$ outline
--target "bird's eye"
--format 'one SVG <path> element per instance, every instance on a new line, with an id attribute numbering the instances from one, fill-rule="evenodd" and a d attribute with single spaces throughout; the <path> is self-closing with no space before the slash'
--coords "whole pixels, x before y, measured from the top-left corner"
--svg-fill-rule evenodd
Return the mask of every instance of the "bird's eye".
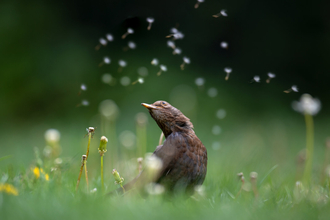
<path id="1" fill-rule="evenodd" d="M 166 105 L 167 103 L 166 102 L 162 102 L 162 105 Z"/>

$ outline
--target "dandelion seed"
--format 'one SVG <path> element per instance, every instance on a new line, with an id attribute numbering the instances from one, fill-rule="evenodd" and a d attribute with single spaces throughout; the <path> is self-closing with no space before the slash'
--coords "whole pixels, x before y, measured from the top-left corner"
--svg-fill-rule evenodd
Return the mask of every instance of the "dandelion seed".
<path id="1" fill-rule="evenodd" d="M 136 44 L 132 41 L 129 41 L 128 43 L 128 47 L 131 49 L 135 49 L 136 48 Z"/>
<path id="2" fill-rule="evenodd" d="M 133 34 L 134 32 L 135 31 L 131 28 L 128 28 L 126 33 L 122 35 L 122 39 L 125 39 L 129 34 Z"/>
<path id="3" fill-rule="evenodd" d="M 221 16 L 227 17 L 228 16 L 226 11 L 227 10 L 223 9 L 217 14 L 212 16 L 216 18 L 217 18 Z"/>
<path id="4" fill-rule="evenodd" d="M 124 86 L 128 86 L 129 85 L 131 81 L 129 77 L 125 76 L 120 79 L 120 83 Z"/>
<path id="5" fill-rule="evenodd" d="M 119 113 L 119 109 L 115 102 L 112 100 L 108 99 L 101 102 L 99 106 L 99 111 L 101 114 L 103 116 L 108 119 L 108 120 L 113 121 L 118 117 Z"/>
<path id="6" fill-rule="evenodd" d="M 162 72 L 166 72 L 167 70 L 167 66 L 166 65 L 162 65 L 161 63 L 160 68 L 160 69 L 158 73 L 157 72 L 157 76 L 160 76 Z"/>
<path id="7" fill-rule="evenodd" d="M 289 93 L 293 91 L 294 92 L 299 92 L 298 87 L 295 85 L 294 85 L 289 89 L 284 91 L 284 93 Z"/>
<path id="8" fill-rule="evenodd" d="M 221 127 L 217 125 L 214 125 L 212 128 L 212 133 L 215 135 L 219 135 L 221 132 Z"/>
<path id="9" fill-rule="evenodd" d="M 204 0 L 197 0 L 197 2 L 194 7 L 195 7 L 196 10 L 199 6 L 199 4 L 204 2 Z"/>
<path id="10" fill-rule="evenodd" d="M 151 62 L 152 65 L 157 66 L 159 64 L 159 60 L 156 58 L 154 58 Z"/>
<path id="11" fill-rule="evenodd" d="M 106 73 L 102 75 L 102 82 L 106 84 L 110 84 L 113 79 L 113 76 L 112 78 L 111 74 Z"/>
<path id="12" fill-rule="evenodd" d="M 174 34 L 179 32 L 177 28 L 171 28 L 170 31 L 170 33 Z"/>
<path id="13" fill-rule="evenodd" d="M 168 41 L 167 42 L 167 46 L 172 48 L 173 49 L 177 48 L 176 47 L 174 42 L 170 40 Z"/>
<path id="14" fill-rule="evenodd" d="M 222 119 L 226 117 L 226 111 L 223 109 L 219 109 L 216 113 L 216 117 L 220 119 Z"/>
<path id="15" fill-rule="evenodd" d="M 107 65 L 111 63 L 111 59 L 108 57 L 104 57 L 103 60 L 99 65 L 99 67 L 103 66 L 104 64 L 108 64 Z"/>
<path id="16" fill-rule="evenodd" d="M 186 57 L 183 57 L 183 62 L 180 66 L 182 71 L 183 69 L 184 71 L 185 64 L 190 64 L 190 58 Z"/>
<path id="17" fill-rule="evenodd" d="M 268 79 L 266 79 L 266 83 L 270 83 L 270 81 L 271 79 L 276 77 L 277 76 L 273 73 L 270 72 L 266 75 L 268 75 Z"/>
<path id="18" fill-rule="evenodd" d="M 181 54 L 182 50 L 179 48 L 175 48 L 173 51 L 173 55 L 180 54 Z"/>
<path id="19" fill-rule="evenodd" d="M 141 77 L 140 76 L 137 80 L 132 83 L 132 85 L 136 84 L 137 83 L 143 84 L 144 83 L 144 79 Z"/>
<path id="20" fill-rule="evenodd" d="M 204 78 L 198 77 L 200 78 L 196 78 L 195 80 L 195 84 L 198 86 L 203 86 L 205 82 Z"/>
<path id="21" fill-rule="evenodd" d="M 182 32 L 178 31 L 176 32 L 166 36 L 166 38 L 174 37 L 173 38 L 173 40 L 183 39 L 184 38 L 184 34 Z"/>
<path id="22" fill-rule="evenodd" d="M 144 77 L 148 75 L 148 69 L 145 67 L 139 67 L 137 71 L 140 76 Z"/>
<path id="23" fill-rule="evenodd" d="M 222 147 L 221 146 L 220 142 L 216 142 L 218 141 L 212 143 L 212 149 L 214 150 L 218 150 Z"/>
<path id="24" fill-rule="evenodd" d="M 294 101 L 292 104 L 292 108 L 296 111 L 304 114 L 313 115 L 317 115 L 321 108 L 321 103 L 319 99 L 315 98 L 308 94 L 303 94 L 301 97 L 299 103 L 298 101 Z"/>
<path id="25" fill-rule="evenodd" d="M 230 73 L 232 72 L 232 68 L 228 67 L 227 67 L 225 68 L 224 69 L 225 73 L 226 71 L 226 75 L 225 80 L 228 80 L 229 78 Z"/>
<path id="26" fill-rule="evenodd" d="M 95 50 L 99 50 L 101 46 L 106 46 L 108 42 L 107 41 L 106 39 L 102 38 L 99 39 L 99 43 L 95 48 Z"/>
<path id="27" fill-rule="evenodd" d="M 81 105 L 84 106 L 89 106 L 89 101 L 85 100 L 82 100 Z"/>
<path id="28" fill-rule="evenodd" d="M 150 17 L 149 16 L 146 20 L 149 24 L 147 28 L 149 30 L 150 30 L 153 22 L 154 22 L 154 18 Z"/>
<path id="29" fill-rule="evenodd" d="M 114 39 L 113 35 L 111 34 L 106 34 L 106 37 L 109 42 L 112 42 Z"/>
<path id="30" fill-rule="evenodd" d="M 256 82 L 259 83 L 260 81 L 260 77 L 256 75 L 257 76 L 254 76 L 251 82 L 252 83 Z"/>
<path id="31" fill-rule="evenodd" d="M 214 97 L 216 97 L 218 93 L 217 89 L 213 87 L 208 90 L 208 95 L 213 98 Z"/>
<path id="32" fill-rule="evenodd" d="M 81 84 L 80 88 L 82 91 L 86 91 L 87 89 L 86 85 L 85 84 Z"/>
<path id="33" fill-rule="evenodd" d="M 220 46 L 224 49 L 228 49 L 228 43 L 224 41 L 220 43 Z"/>
<path id="34" fill-rule="evenodd" d="M 122 72 L 123 68 L 127 66 L 127 62 L 123 60 L 119 60 L 118 63 L 120 67 L 118 68 L 118 72 Z"/>

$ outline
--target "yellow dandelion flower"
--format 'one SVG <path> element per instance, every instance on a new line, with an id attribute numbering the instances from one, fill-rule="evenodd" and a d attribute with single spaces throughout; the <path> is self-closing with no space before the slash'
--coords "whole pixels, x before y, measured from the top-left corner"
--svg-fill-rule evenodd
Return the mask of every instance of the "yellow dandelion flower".
<path id="1" fill-rule="evenodd" d="M 18 191 L 13 185 L 5 183 L 6 184 L 0 184 L 0 192 L 2 192 L 2 191 L 8 194 L 11 194 L 16 196 L 18 195 Z"/>
<path id="2" fill-rule="evenodd" d="M 38 169 L 40 168 L 36 167 L 33 169 L 34 176 L 35 174 L 36 179 L 39 179 L 40 177 L 40 173 L 44 175 L 46 181 L 49 181 L 49 175 L 47 173 L 46 174 L 42 168 Z"/>

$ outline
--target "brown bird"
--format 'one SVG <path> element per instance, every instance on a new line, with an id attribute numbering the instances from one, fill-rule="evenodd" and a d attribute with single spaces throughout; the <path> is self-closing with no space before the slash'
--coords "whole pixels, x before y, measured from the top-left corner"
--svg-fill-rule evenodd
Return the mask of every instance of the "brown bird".
<path id="1" fill-rule="evenodd" d="M 207 170 L 207 150 L 195 133 L 193 129 L 193 125 L 187 117 L 179 110 L 172 106 L 168 102 L 162 101 L 156 101 L 155 103 L 151 104 L 142 103 L 142 105 L 148 109 L 151 116 L 156 122 L 162 131 L 166 139 L 163 144 L 157 147 L 153 154 L 162 161 L 162 167 L 153 179 L 152 181 L 163 185 L 167 192 L 184 192 L 190 195 L 193 193 L 194 187 L 203 184 Z M 123 186 L 127 190 L 135 186 L 140 187 L 146 184 L 144 181 L 146 176 L 145 171 L 142 171 L 142 173 L 132 181 Z"/>

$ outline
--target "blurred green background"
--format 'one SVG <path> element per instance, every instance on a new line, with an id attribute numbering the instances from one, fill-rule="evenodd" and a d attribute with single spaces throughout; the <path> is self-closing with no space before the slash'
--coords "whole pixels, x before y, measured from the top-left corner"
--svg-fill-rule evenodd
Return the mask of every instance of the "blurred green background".
<path id="1" fill-rule="evenodd" d="M 61 143 L 64 155 L 76 158 L 76 165 L 85 149 L 85 128 L 89 126 L 97 127 L 95 145 L 103 134 L 99 114 L 99 104 L 106 99 L 115 100 L 120 112 L 117 122 L 117 135 L 127 130 L 135 133 L 135 117 L 138 112 L 148 112 L 141 106 L 141 102 L 152 103 L 157 100 L 166 100 L 179 109 L 192 120 L 197 134 L 209 151 L 211 167 L 230 166 L 234 173 L 244 170 L 266 172 L 275 164 L 294 164 L 297 153 L 305 147 L 305 128 L 303 117 L 291 109 L 291 101 L 299 99 L 302 93 L 309 93 L 322 101 L 322 109 L 315 119 L 316 127 L 316 161 L 321 163 L 325 140 L 329 135 L 328 99 L 329 95 L 328 83 L 330 79 L 328 67 L 330 39 L 329 1 L 279 1 L 273 2 L 241 0 L 233 1 L 204 1 L 198 9 L 194 8 L 195 1 L 129 1 L 123 0 L 101 1 L 27 1 L 3 0 L 0 4 L 0 50 L 2 55 L 0 61 L 0 113 L 1 117 L 0 136 L 1 142 L 0 155 L 14 155 L 11 161 L 4 161 L 3 166 L 14 161 L 23 166 L 28 165 L 33 157 L 33 147 L 43 148 L 45 144 L 43 136 L 46 129 L 55 128 L 61 132 Z M 171 27 L 176 27 L 185 34 L 185 38 L 175 42 L 184 52 L 180 55 L 173 55 L 166 44 Z M 149 115 L 147 151 L 152 151 L 158 142 L 160 131 Z M 144 83 L 126 86 L 120 84 L 121 77 L 128 76 L 133 83 L 139 76 L 137 70 L 144 66 L 149 70 Z M 115 40 L 99 50 L 95 50 L 98 40 L 108 33 L 113 33 Z M 158 68 L 149 64 L 153 58 L 158 58 L 161 64 L 167 65 L 168 71 L 157 77 Z M 101 76 L 109 72 L 118 82 L 112 86 L 102 83 Z M 183 72 L 180 68 L 183 54 L 192 60 Z M 138 44 L 136 50 L 122 51 L 129 40 Z M 122 72 L 118 72 L 118 59 L 125 59 L 128 64 Z M 132 27 L 136 32 L 123 40 L 120 36 L 125 33 L 128 27 Z M 98 66 L 105 55 L 112 59 L 111 65 Z M 229 80 L 225 81 L 224 67 L 231 67 L 233 71 Z M 282 93 L 293 85 L 298 85 L 299 93 Z M 221 9 L 227 9 L 228 17 L 213 18 Z M 156 19 L 149 32 L 146 19 L 149 15 Z M 265 83 L 269 71 L 277 75 L 269 85 Z M 226 117 L 222 119 L 216 118 L 216 112 L 220 109 L 226 110 Z M 205 78 L 205 84 L 201 87 L 194 85 L 197 77 Z M 261 76 L 261 83 L 249 83 L 255 74 Z M 217 95 L 211 98 L 208 93 L 209 88 L 217 88 Z M 219 46 L 222 40 L 230 43 L 227 51 Z M 211 131 L 216 124 L 222 131 L 217 136 Z M 76 106 L 84 99 L 89 100 L 89 106 Z M 78 95 L 82 82 L 87 86 L 87 90 Z M 256 161 L 264 160 L 267 165 L 261 167 Z M 281 170 L 291 173 L 283 165 Z"/>

